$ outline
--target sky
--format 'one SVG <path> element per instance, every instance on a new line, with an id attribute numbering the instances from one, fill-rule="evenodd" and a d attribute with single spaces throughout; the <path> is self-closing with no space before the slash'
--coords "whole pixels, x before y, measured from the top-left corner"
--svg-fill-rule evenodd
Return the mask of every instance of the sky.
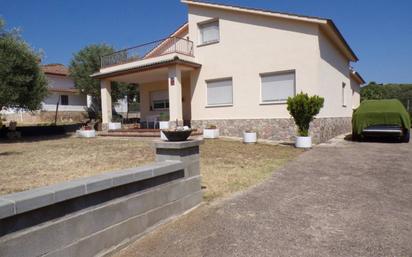
<path id="1" fill-rule="evenodd" d="M 118 49 L 126 48 L 166 37 L 178 27 L 187 21 L 187 7 L 178 0 L 118 0 L 114 1 L 104 0 L 0 0 L 0 16 L 6 20 L 6 28 L 20 28 L 24 39 L 34 48 L 43 51 L 43 63 L 61 63 L 68 65 L 74 53 L 89 44 L 98 43 L 107 43 Z M 370 1 L 360 0 L 215 0 L 212 2 L 238 5 L 248 7 L 261 8 L 276 11 L 323 17 L 332 19 L 361 61 L 351 64 L 363 76 L 366 81 L 374 81 L 378 83 L 412 83 L 412 0 L 376 0 Z"/>

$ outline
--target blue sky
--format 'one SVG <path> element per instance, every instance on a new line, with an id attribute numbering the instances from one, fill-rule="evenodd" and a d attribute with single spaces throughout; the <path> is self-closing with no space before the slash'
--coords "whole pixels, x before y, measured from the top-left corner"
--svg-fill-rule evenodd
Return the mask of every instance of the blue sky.
<path id="1" fill-rule="evenodd" d="M 7 21 L 7 28 L 16 27 L 21 28 L 24 39 L 30 43 L 33 47 L 45 51 L 43 63 L 59 63 L 68 64 L 73 54 L 84 46 L 93 43 L 108 43 L 118 49 L 128 47 L 162 38 L 168 35 L 187 20 L 187 7 L 178 0 L 165 0 L 145 1 L 129 0 L 125 1 L 91 0 L 84 1 L 76 0 L 43 0 L 39 1 L 21 0 L 0 0 L 0 15 Z M 366 1 L 356 0 L 213 0 L 217 2 L 252 7 L 269 9 L 278 11 L 332 18 L 348 42 L 359 58 L 359 62 L 352 65 L 363 75 L 366 81 L 408 83 L 412 83 L 412 0 L 399 0 L 395 1 L 383 0 Z"/>

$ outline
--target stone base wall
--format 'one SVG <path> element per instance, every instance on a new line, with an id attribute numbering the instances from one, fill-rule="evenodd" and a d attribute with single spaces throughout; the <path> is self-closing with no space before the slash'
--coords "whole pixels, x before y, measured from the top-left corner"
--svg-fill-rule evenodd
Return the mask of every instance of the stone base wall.
<path id="1" fill-rule="evenodd" d="M 258 139 L 261 139 L 277 141 L 294 141 L 295 135 L 296 137 L 297 128 L 292 119 L 232 119 L 228 120 L 192 120 L 191 123 L 192 128 L 198 128 L 202 129 L 210 125 L 215 125 L 219 128 L 221 136 L 243 137 L 243 132 L 247 130 L 252 130 L 256 131 L 258 135 Z M 324 142 L 338 135 L 352 131 L 351 130 L 351 117 L 338 117 L 336 118 L 319 118 L 314 120 L 311 124 L 310 134 L 313 138 L 313 143 L 319 143 Z"/>
<path id="2" fill-rule="evenodd" d="M 23 123 L 45 123 L 54 122 L 55 118 L 55 112 L 47 111 L 36 111 L 32 112 L 28 112 L 8 114 L 2 114 L 1 116 L 7 120 L 5 121 L 15 121 Z M 65 111 L 58 111 L 58 122 L 84 122 L 87 118 L 87 112 Z"/>

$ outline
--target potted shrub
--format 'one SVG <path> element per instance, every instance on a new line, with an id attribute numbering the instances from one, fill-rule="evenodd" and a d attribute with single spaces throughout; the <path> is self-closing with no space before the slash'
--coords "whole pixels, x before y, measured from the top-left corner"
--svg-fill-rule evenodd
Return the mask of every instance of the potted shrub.
<path id="1" fill-rule="evenodd" d="M 246 130 L 243 134 L 243 142 L 247 144 L 252 144 L 257 142 L 257 133 L 255 131 L 251 130 Z"/>
<path id="2" fill-rule="evenodd" d="M 214 139 L 219 137 L 219 129 L 214 125 L 208 125 L 207 127 L 203 129 L 203 137 L 206 138 L 210 139 Z"/>
<path id="3" fill-rule="evenodd" d="M 315 116 L 319 113 L 324 103 L 324 98 L 317 96 L 309 96 L 302 92 L 293 97 L 289 97 L 287 101 L 287 109 L 293 118 L 295 123 L 298 128 L 298 136 L 296 137 L 296 141 L 295 146 L 299 148 L 310 148 L 312 145 L 312 139 L 309 135 L 309 130 L 310 122 L 314 120 Z"/>

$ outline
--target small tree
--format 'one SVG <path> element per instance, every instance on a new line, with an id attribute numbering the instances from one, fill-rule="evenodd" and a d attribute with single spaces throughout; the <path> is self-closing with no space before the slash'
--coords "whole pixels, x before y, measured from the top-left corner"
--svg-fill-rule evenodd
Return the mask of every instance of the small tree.
<path id="1" fill-rule="evenodd" d="M 89 108 L 88 112 L 89 114 L 89 118 L 91 118 L 90 113 L 95 118 L 99 119 L 101 114 L 101 89 L 99 80 L 89 77 L 94 73 L 100 71 L 100 57 L 114 52 L 114 50 L 111 46 L 104 44 L 93 44 L 85 47 L 75 54 L 74 55 L 70 63 L 69 68 L 70 77 L 74 79 L 75 87 L 85 94 L 92 96 L 92 102 L 93 108 Z M 129 94 L 134 94 L 133 88 L 128 86 L 128 84 L 124 83 L 111 82 L 111 90 L 112 104 L 116 104 L 116 102 Z"/>
<path id="2" fill-rule="evenodd" d="M 104 44 L 94 44 L 87 46 L 82 49 L 74 55 L 70 63 L 69 68 L 70 77 L 74 79 L 75 87 L 83 93 L 91 96 L 94 104 L 100 108 L 101 104 L 101 94 L 100 81 L 89 76 L 100 70 L 100 57 L 104 55 L 110 54 L 114 52 L 114 50 L 111 46 Z M 111 94 L 112 98 L 112 102 L 115 103 L 125 95 L 123 91 L 124 86 L 119 83 L 112 82 L 112 92 Z"/>
<path id="3" fill-rule="evenodd" d="M 320 111 L 323 106 L 324 102 L 324 98 L 315 95 L 310 97 L 302 92 L 293 97 L 289 97 L 287 101 L 287 109 L 293 118 L 298 128 L 298 134 L 301 136 L 309 136 L 309 131 L 310 123 L 314 118 Z"/>
<path id="4" fill-rule="evenodd" d="M 134 103 L 137 98 L 139 98 L 139 92 L 138 85 L 136 84 L 127 84 L 124 88 L 123 90 L 125 95 L 127 98 L 127 108 L 126 119 L 128 119 L 129 113 L 130 105 Z"/>
<path id="5" fill-rule="evenodd" d="M 31 49 L 27 43 L 23 40 L 17 30 L 7 31 L 4 28 L 4 20 L 0 19 L 0 109 L 3 107 L 36 110 L 41 108 L 41 102 L 48 94 L 47 81 L 45 76 L 40 67 L 40 54 Z"/>

